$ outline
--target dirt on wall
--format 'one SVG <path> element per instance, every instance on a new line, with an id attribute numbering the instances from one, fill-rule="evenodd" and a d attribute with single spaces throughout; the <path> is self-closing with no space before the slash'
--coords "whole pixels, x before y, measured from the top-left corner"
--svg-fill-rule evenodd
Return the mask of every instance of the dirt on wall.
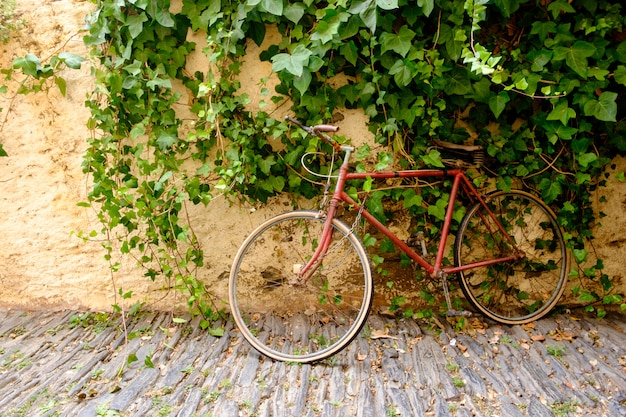
<path id="1" fill-rule="evenodd" d="M 112 304 L 122 302 L 115 296 L 120 288 L 135 291 L 134 300 L 148 301 L 148 307 L 169 308 L 184 304 L 183 297 L 149 281 L 130 259 L 120 259 L 122 267 L 118 273 L 111 275 L 100 243 L 96 241 L 83 242 L 75 234 L 101 229 L 94 212 L 77 206 L 78 201 L 86 201 L 90 181 L 81 170 L 82 156 L 90 133 L 86 127 L 89 114 L 83 103 L 93 88 L 89 61 L 80 71 L 68 70 L 61 75 L 67 80 L 67 96 L 62 96 L 56 88 L 34 95 L 14 95 L 16 84 L 10 83 L 10 92 L 0 97 L 0 141 L 9 156 L 0 159 L 0 307 L 109 310 Z M 87 0 L 17 0 L 18 11 L 26 25 L 6 44 L 0 44 L 0 68 L 9 68 L 15 58 L 32 53 L 43 59 L 62 50 L 88 56 L 81 34 L 86 16 L 94 6 Z M 207 257 L 201 276 L 216 292 L 225 295 L 227 277 L 230 264 L 239 244 L 254 226 L 273 214 L 289 209 L 288 203 L 279 199 L 264 207 L 232 205 L 222 198 L 217 198 L 207 207 L 193 207 L 193 228 L 199 234 Z M 597 209 L 607 214 L 601 221 L 604 226 L 596 231 L 595 249 L 606 264 L 605 273 L 624 283 L 624 264 L 626 257 L 626 184 L 616 181 L 612 173 L 626 170 L 626 158 L 616 158 L 607 186 L 598 194 Z M 251 97 L 259 96 L 259 81 L 271 72 L 271 68 L 255 59 L 255 47 L 251 45 L 242 76 Z M 366 118 L 357 112 L 346 112 L 342 128 L 354 137 L 369 138 Z M 203 66 L 202 56 L 197 56 L 195 65 Z"/>

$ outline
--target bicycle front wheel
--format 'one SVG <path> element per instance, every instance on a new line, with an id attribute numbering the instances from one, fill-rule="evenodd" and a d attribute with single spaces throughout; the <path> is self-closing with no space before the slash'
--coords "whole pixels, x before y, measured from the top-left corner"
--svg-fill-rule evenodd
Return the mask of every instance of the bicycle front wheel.
<path id="1" fill-rule="evenodd" d="M 533 195 L 522 191 L 496 192 L 486 198 L 486 204 L 511 239 L 507 239 L 498 227 L 495 221 L 481 204 L 477 204 L 468 210 L 460 225 L 454 247 L 455 261 L 460 266 L 488 259 L 496 259 L 512 255 L 517 251 L 523 251 L 524 257 L 516 261 L 503 262 L 458 272 L 460 285 L 469 302 L 483 314 L 499 322 L 507 324 L 522 324 L 541 318 L 556 305 L 565 288 L 569 269 L 568 255 L 561 230 L 551 209 Z"/>
<path id="2" fill-rule="evenodd" d="M 244 241 L 233 262 L 229 280 L 229 301 L 232 314 L 244 338 L 261 353 L 276 360 L 304 363 L 322 360 L 342 350 L 358 335 L 368 316 L 373 296 L 373 284 L 369 260 L 363 244 L 347 225 L 336 219 L 332 223 L 332 239 L 328 250 L 312 275 L 305 280 L 300 278 L 298 273 L 311 257 L 320 242 L 325 219 L 320 219 L 316 211 L 295 211 L 279 215 L 263 223 Z"/>

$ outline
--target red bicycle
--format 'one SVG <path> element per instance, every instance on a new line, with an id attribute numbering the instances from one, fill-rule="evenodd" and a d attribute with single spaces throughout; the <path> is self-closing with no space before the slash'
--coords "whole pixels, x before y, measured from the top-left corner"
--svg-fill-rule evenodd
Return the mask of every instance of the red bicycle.
<path id="1" fill-rule="evenodd" d="M 326 134 L 339 129 L 330 125 L 306 126 L 287 116 L 289 121 L 332 145 L 333 150 L 344 153 L 331 200 L 319 210 L 297 210 L 278 215 L 262 223 L 245 240 L 235 256 L 229 278 L 229 302 L 234 319 L 243 336 L 261 353 L 276 360 L 304 363 L 318 361 L 335 354 L 347 346 L 359 333 L 367 319 L 373 300 L 373 279 L 369 257 L 357 231 L 363 219 L 391 241 L 432 278 L 442 282 L 449 315 L 465 315 L 469 313 L 453 309 L 448 290 L 448 276 L 456 273 L 462 291 L 471 305 L 485 316 L 504 324 L 522 324 L 538 319 L 553 309 L 563 292 L 569 268 L 568 254 L 562 232 L 551 209 L 534 195 L 522 191 L 496 192 L 482 197 L 462 169 L 423 169 L 381 172 L 349 172 L 349 160 L 355 148 L 340 144 Z M 434 261 L 430 261 L 424 244 L 420 253 L 398 237 L 344 190 L 347 181 L 373 179 L 416 178 L 447 178 L 451 182 L 449 199 Z M 444 254 L 458 196 L 461 191 L 470 204 L 459 226 L 453 246 L 454 264 L 447 267 Z M 345 212 L 355 212 L 354 220 L 349 225 L 337 217 L 341 205 Z"/>

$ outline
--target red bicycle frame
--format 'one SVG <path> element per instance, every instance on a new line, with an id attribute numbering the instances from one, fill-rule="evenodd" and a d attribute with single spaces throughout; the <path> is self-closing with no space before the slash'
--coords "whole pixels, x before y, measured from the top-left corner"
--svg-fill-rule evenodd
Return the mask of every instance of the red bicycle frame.
<path id="1" fill-rule="evenodd" d="M 423 267 L 432 278 L 439 278 L 443 273 L 447 275 L 461 271 L 490 265 L 502 262 L 514 261 L 524 257 L 523 251 L 517 250 L 513 255 L 497 258 L 487 259 L 459 266 L 442 268 L 443 259 L 454 210 L 454 206 L 460 187 L 473 202 L 479 203 L 486 211 L 487 216 L 491 218 L 512 246 L 515 247 L 514 242 L 488 207 L 484 200 L 461 169 L 427 169 L 360 173 L 348 172 L 348 162 L 352 149 L 348 147 L 340 147 L 345 153 L 344 161 L 340 169 L 336 186 L 330 202 L 320 244 L 310 260 L 300 271 L 300 277 L 306 276 L 307 271 L 314 271 L 329 247 L 332 235 L 332 223 L 340 203 L 344 202 L 357 211 L 371 224 L 387 237 L 413 260 Z M 450 195 L 435 261 L 432 265 L 421 256 L 372 215 L 366 208 L 353 200 L 344 190 L 345 182 L 349 180 L 404 178 L 433 178 L 439 177 L 453 179 Z"/>

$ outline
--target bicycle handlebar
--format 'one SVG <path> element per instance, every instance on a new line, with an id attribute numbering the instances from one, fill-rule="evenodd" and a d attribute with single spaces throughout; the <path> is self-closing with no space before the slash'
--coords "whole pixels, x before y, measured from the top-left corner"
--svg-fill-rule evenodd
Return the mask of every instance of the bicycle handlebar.
<path id="1" fill-rule="evenodd" d="M 322 124 L 321 125 L 317 125 L 312 128 L 315 130 L 321 132 L 337 132 L 339 129 L 339 127 L 337 126 Z"/>
<path id="2" fill-rule="evenodd" d="M 289 116 L 285 116 L 285 120 L 295 124 L 299 127 L 304 130 L 308 133 L 316 136 L 330 144 L 335 150 L 342 151 L 341 145 L 332 138 L 325 134 L 324 132 L 337 132 L 340 128 L 337 126 L 323 124 L 312 126 L 307 126 L 301 123 L 300 121 Z"/>

